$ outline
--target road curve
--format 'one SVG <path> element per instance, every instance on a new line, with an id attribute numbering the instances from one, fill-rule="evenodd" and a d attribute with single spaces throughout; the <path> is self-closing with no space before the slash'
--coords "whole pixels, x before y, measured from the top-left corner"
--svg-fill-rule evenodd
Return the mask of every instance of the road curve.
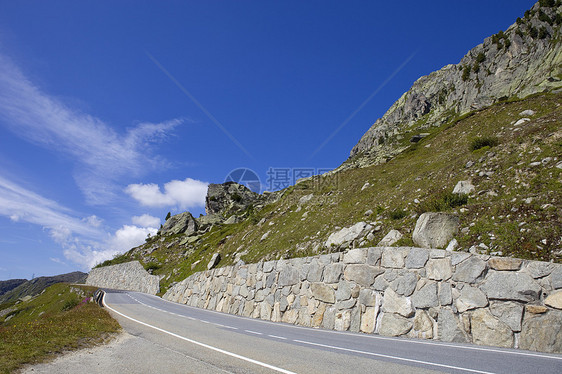
<path id="1" fill-rule="evenodd" d="M 135 292 L 107 290 L 103 300 L 104 304 L 130 334 L 146 339 L 159 347 L 165 347 L 180 354 L 187 359 L 170 365 L 179 372 L 280 373 L 428 373 L 436 372 L 457 373 L 560 373 L 562 369 L 562 355 L 557 355 L 510 349 L 399 338 L 316 329 L 253 319 L 206 310 L 170 302 L 155 296 Z M 200 367 L 189 368 L 196 361 Z"/>

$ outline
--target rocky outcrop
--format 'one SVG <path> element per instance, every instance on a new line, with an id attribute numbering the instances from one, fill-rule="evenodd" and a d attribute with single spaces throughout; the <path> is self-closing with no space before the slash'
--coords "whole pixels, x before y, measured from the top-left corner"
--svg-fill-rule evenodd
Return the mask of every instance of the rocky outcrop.
<path id="1" fill-rule="evenodd" d="M 163 297 L 168 300 L 208 309 L 262 319 L 337 330 L 372 333 L 390 336 L 401 336 L 536 350 L 548 352 L 562 352 L 562 346 L 559 327 L 562 322 L 562 285 L 558 282 L 562 265 L 550 263 L 513 259 L 517 266 L 498 266 L 497 257 L 433 249 L 402 247 L 373 247 L 352 249 L 347 252 L 218 268 L 194 274 L 171 288 Z"/>
<path id="2" fill-rule="evenodd" d="M 185 212 L 172 216 L 169 218 L 158 232 L 158 235 L 172 235 L 184 233 L 189 236 L 197 232 L 198 225 L 196 221 L 192 215 L 188 212 Z"/>
<path id="3" fill-rule="evenodd" d="M 406 93 L 390 107 L 383 117 L 377 120 L 351 151 L 350 158 L 341 168 L 361 167 L 382 162 L 406 149 L 410 145 L 400 140 L 418 135 L 424 129 L 446 123 L 456 117 L 476 109 L 481 109 L 499 101 L 516 96 L 521 98 L 535 93 L 562 87 L 560 76 L 562 72 L 562 45 L 560 41 L 560 26 L 557 22 L 557 14 L 562 13 L 562 6 L 554 7 L 541 7 L 538 2 L 525 16 L 505 31 L 485 39 L 483 43 L 470 50 L 457 65 L 447 65 L 441 69 L 418 79 Z"/>
<path id="4" fill-rule="evenodd" d="M 92 269 L 89 274 L 86 280 L 86 284 L 98 287 L 142 292 L 155 295 L 159 290 L 159 276 L 154 276 L 149 274 L 138 261 L 133 261 L 125 263 Z"/>
<path id="5" fill-rule="evenodd" d="M 236 213 L 242 212 L 258 200 L 259 194 L 252 191 L 243 185 L 233 182 L 228 182 L 221 184 L 209 184 L 207 192 L 205 210 L 207 215 L 218 215 L 226 217 Z"/>

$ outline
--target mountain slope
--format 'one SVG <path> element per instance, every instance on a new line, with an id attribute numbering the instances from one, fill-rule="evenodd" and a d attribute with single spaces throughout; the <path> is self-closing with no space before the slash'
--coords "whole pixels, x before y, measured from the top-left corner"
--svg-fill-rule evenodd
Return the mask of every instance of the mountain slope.
<path id="1" fill-rule="evenodd" d="M 457 250 L 558 262 L 562 261 L 562 140 L 562 81 L 560 35 L 562 8 L 559 2 L 541 1 L 546 8 L 537 3 L 524 19 L 476 47 L 456 66 L 451 65 L 418 80 L 365 135 L 352 152 L 352 157 L 335 171 L 303 181 L 282 191 L 255 196 L 242 186 L 231 184 L 213 185 L 207 196 L 207 215 L 194 219 L 189 213 L 171 217 L 158 235 L 147 239 L 146 243 L 99 266 L 138 260 L 152 273 L 161 276 L 161 291 L 165 291 L 170 285 L 210 266 L 231 265 L 241 260 L 247 263 L 341 251 L 351 247 L 376 246 L 392 229 L 404 236 L 392 245 L 413 245 L 412 232 L 421 213 L 440 211 L 456 214 L 460 221 Z M 353 226 L 356 231 L 352 240 L 333 246 L 328 242 L 330 235 Z M 475 187 L 464 194 L 452 193 L 460 181 Z M 181 221 L 181 228 L 171 223 Z"/>
<path id="2" fill-rule="evenodd" d="M 0 295 L 0 304 L 15 301 L 25 296 L 34 296 L 40 293 L 48 287 L 54 284 L 63 282 L 68 283 L 79 283 L 84 281 L 87 275 L 86 273 L 80 272 L 75 272 L 52 276 L 38 277 L 24 282 L 4 294 Z"/>
<path id="3" fill-rule="evenodd" d="M 541 1 L 535 5 L 506 30 L 485 39 L 483 43 L 470 50 L 457 65 L 448 65 L 430 75 L 419 78 L 407 92 L 366 132 L 350 153 L 350 158 L 341 168 L 365 166 L 382 162 L 404 150 L 408 146 L 408 142 L 411 137 L 432 127 L 439 126 L 456 117 L 506 99 L 516 97 L 525 97 L 531 94 L 562 87 L 562 45 L 560 41 L 560 30 L 562 19 L 560 2 Z"/>

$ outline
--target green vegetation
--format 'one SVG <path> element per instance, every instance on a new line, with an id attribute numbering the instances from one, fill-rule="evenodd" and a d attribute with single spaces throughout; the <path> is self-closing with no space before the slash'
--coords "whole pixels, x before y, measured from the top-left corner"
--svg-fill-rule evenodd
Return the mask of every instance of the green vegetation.
<path id="1" fill-rule="evenodd" d="M 118 323 L 103 309 L 89 300 L 96 288 L 84 286 L 75 286 L 59 283 L 48 288 L 40 295 L 30 300 L 21 302 L 1 305 L 0 309 L 10 308 L 11 311 L 0 318 L 0 373 L 10 373 L 28 364 L 38 363 L 54 358 L 58 354 L 66 351 L 90 346 L 104 342 L 111 338 L 114 333 L 120 330 Z"/>
<path id="2" fill-rule="evenodd" d="M 539 0 L 539 5 L 542 7 L 553 7 L 557 4 L 556 0 Z"/>
<path id="3" fill-rule="evenodd" d="M 498 145 L 499 141 L 497 137 L 487 136 L 485 137 L 480 137 L 476 138 L 471 141 L 469 149 L 472 151 L 475 151 L 481 149 L 485 147 L 489 147 L 490 148 Z"/>
<path id="4" fill-rule="evenodd" d="M 469 80 L 470 79 L 470 75 L 471 69 L 468 65 L 463 68 L 462 76 L 462 80 L 465 81 Z"/>
<path id="5" fill-rule="evenodd" d="M 376 229 L 372 239 L 362 245 L 375 245 L 393 228 L 405 235 L 400 243 L 412 246 L 411 235 L 419 214 L 429 211 L 441 211 L 459 214 L 461 229 L 457 238 L 462 249 L 483 243 L 490 248 L 487 252 L 531 259 L 562 262 L 562 255 L 559 251 L 562 232 L 559 218 L 562 213 L 562 170 L 556 167 L 562 153 L 562 94 L 537 94 L 522 100 L 509 98 L 489 108 L 455 117 L 454 113 L 447 114 L 450 122 L 424 129 L 429 134 L 414 145 L 408 142 L 412 135 L 420 133 L 415 126 L 396 144 L 406 150 L 387 162 L 369 167 L 350 169 L 324 177 L 317 177 L 284 190 L 276 202 L 248 210 L 247 219 L 231 225 L 219 224 L 200 236 L 188 237 L 182 235 L 151 238 L 149 242 L 113 260 L 119 263 L 136 259 L 146 265 L 152 263 L 160 265 L 152 274 L 163 275 L 160 292 L 165 292 L 171 283 L 183 280 L 192 273 L 204 270 L 213 253 L 221 253 L 220 266 L 231 265 L 240 259 L 248 263 L 264 260 L 307 256 L 339 250 L 335 248 L 325 248 L 323 244 L 331 233 L 361 221 L 370 222 Z M 453 187 L 461 180 L 471 180 L 477 190 L 469 196 L 452 194 Z M 518 113 L 530 108 L 536 112 L 523 126 L 513 127 L 513 123 L 522 117 Z M 312 198 L 306 203 L 300 203 L 301 197 L 312 194 Z M 541 166 L 529 166 L 539 161 Z M 390 137 L 387 142 L 397 141 Z"/>
<path id="6" fill-rule="evenodd" d="M 485 54 L 482 52 L 481 52 L 477 55 L 476 59 L 476 62 L 480 64 L 481 63 L 485 61 Z"/>

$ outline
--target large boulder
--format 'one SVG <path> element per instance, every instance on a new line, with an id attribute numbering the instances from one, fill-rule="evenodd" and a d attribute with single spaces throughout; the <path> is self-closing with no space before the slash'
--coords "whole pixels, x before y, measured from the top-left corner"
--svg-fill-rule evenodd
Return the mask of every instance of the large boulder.
<path id="1" fill-rule="evenodd" d="M 260 195 L 252 191 L 243 185 L 233 182 L 226 182 L 222 184 L 209 184 L 206 199 L 205 211 L 207 215 L 220 215 L 226 217 L 235 213 L 242 212 L 257 201 Z"/>
<path id="2" fill-rule="evenodd" d="M 444 248 L 458 231 L 459 223 L 459 219 L 456 215 L 444 213 L 423 213 L 417 221 L 413 234 L 413 240 L 417 246 L 425 248 Z"/>
<path id="3" fill-rule="evenodd" d="M 342 247 L 349 246 L 352 242 L 365 236 L 366 236 L 372 227 L 368 224 L 364 222 L 358 222 L 358 223 L 350 227 L 342 229 L 338 231 L 331 234 L 325 243 L 325 246 L 329 248 L 332 247 Z"/>
<path id="4" fill-rule="evenodd" d="M 192 235 L 197 231 L 198 225 L 196 221 L 192 215 L 188 212 L 185 212 L 172 216 L 169 218 L 158 232 L 159 235 L 173 235 L 183 233 L 187 235 Z"/>

